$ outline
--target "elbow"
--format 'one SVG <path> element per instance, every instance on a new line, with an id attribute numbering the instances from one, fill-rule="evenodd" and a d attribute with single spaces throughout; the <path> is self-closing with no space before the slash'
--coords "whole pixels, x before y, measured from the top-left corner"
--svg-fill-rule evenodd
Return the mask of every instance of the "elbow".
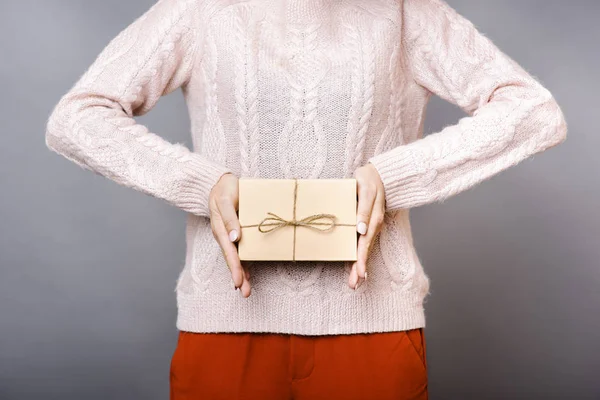
<path id="1" fill-rule="evenodd" d="M 561 108 L 557 103 L 556 106 L 558 108 L 559 120 L 557 124 L 557 127 L 555 135 L 557 142 L 557 144 L 564 142 L 566 140 L 568 128 L 565 116 Z"/>
<path id="2" fill-rule="evenodd" d="M 48 121 L 46 128 L 45 137 L 45 144 L 48 149 L 58 154 L 63 155 L 62 142 L 63 139 L 57 135 L 56 131 L 52 127 L 55 123 L 51 117 Z"/>
<path id="3" fill-rule="evenodd" d="M 45 144 L 48 149 L 70 161 L 82 168 L 88 170 L 93 170 L 86 160 L 86 153 L 77 140 L 74 139 L 73 124 L 74 116 L 68 101 L 63 98 L 54 108 L 47 121 L 45 133 Z"/>
<path id="4" fill-rule="evenodd" d="M 47 120 L 45 132 L 45 144 L 48 149 L 85 169 L 90 169 L 85 160 L 84 156 L 85 152 L 80 143 L 75 137 L 76 133 L 74 129 L 75 120 L 79 118 L 76 111 L 80 105 L 75 105 L 71 96 L 67 93 L 58 103 L 54 108 Z"/>
<path id="5" fill-rule="evenodd" d="M 59 154 L 64 155 L 65 147 L 64 148 L 65 141 L 68 136 L 69 117 L 68 106 L 64 96 L 52 111 L 46 122 L 45 137 L 45 144 L 47 148 Z"/>
<path id="6" fill-rule="evenodd" d="M 45 135 L 45 145 L 50 150 L 83 168 L 97 172 L 106 160 L 102 159 L 102 151 L 105 147 L 103 140 L 111 141 L 113 137 L 99 137 L 95 132 L 101 133 L 105 130 L 111 129 L 113 125 L 104 127 L 103 122 L 114 113 L 114 102 L 104 97 L 94 95 L 84 91 L 71 90 L 59 100 L 50 114 L 46 122 Z M 117 114 L 121 116 L 122 112 Z M 109 136 L 111 132 L 107 131 Z"/>
<path id="7" fill-rule="evenodd" d="M 536 133 L 527 141 L 533 145 L 532 149 L 534 153 L 541 152 L 554 147 L 566 141 L 568 128 L 565 116 L 560 106 L 552 94 L 546 91 L 546 97 L 544 101 L 538 104 L 527 123 L 528 129 Z"/>
<path id="8" fill-rule="evenodd" d="M 565 116 L 560 106 L 554 98 L 553 96 L 549 102 L 551 112 L 550 121 L 552 121 L 549 127 L 548 141 L 549 147 L 553 147 L 558 145 L 562 143 L 566 140 L 568 128 Z"/>
<path id="9" fill-rule="evenodd" d="M 86 143 L 79 140 L 77 127 L 83 120 L 85 109 L 87 96 L 73 90 L 63 96 L 54 107 L 46 122 L 45 135 L 45 143 L 47 148 L 55 152 L 72 160 L 76 154 L 80 152 L 82 144 Z"/>

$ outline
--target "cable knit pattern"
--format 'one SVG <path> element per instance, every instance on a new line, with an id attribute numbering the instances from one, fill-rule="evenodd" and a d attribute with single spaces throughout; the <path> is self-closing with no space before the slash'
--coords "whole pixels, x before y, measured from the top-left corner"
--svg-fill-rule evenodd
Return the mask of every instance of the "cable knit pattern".
<path id="1" fill-rule="evenodd" d="M 289 40 L 286 44 L 289 49 L 287 56 L 289 69 L 286 75 L 290 90 L 290 111 L 288 121 L 280 135 L 279 142 L 279 155 L 283 177 L 288 178 L 298 177 L 315 179 L 320 176 L 324 167 L 327 155 L 327 141 L 318 114 L 319 97 L 318 92 L 322 80 L 330 68 L 329 60 L 317 47 L 318 32 L 321 27 L 317 22 L 312 24 L 293 25 L 289 26 Z M 300 149 L 299 144 L 304 146 L 309 145 L 312 149 L 312 155 L 306 155 L 306 147 Z"/>
<path id="2" fill-rule="evenodd" d="M 188 213 L 185 262 L 174 288 L 178 307 L 177 328 L 197 332 L 274 332 L 318 335 L 406 330 L 425 326 L 424 304 L 430 285 L 413 243 L 409 214 L 411 208 L 440 201 L 468 189 L 532 155 L 561 143 L 566 137 L 567 127 L 564 115 L 550 92 L 443 0 L 325 0 L 160 0 L 111 40 L 72 88 L 62 97 L 47 120 L 46 146 L 74 163 L 141 192 L 160 198 Z M 223 255 L 211 232 L 208 203 L 210 191 L 224 172 L 263 178 L 347 178 L 368 161 L 374 165 L 385 187 L 386 213 L 381 233 L 375 238 L 367 263 L 369 278 L 355 291 L 347 286 L 351 262 L 249 262 L 253 292 L 246 300 L 235 290 Z M 135 117 L 150 111 L 162 96 L 181 88 L 190 112 L 193 149 L 168 141 L 135 121 Z M 423 121 L 427 104 L 433 93 L 461 108 L 467 115 L 454 124 L 423 138 Z"/>
<path id="3" fill-rule="evenodd" d="M 364 26 L 361 20 L 349 19 L 343 22 L 349 39 L 347 46 L 352 58 L 351 64 L 352 68 L 352 106 L 348 121 L 347 152 L 350 156 L 346 160 L 345 177 L 352 177 L 355 170 L 363 164 L 364 150 L 370 121 L 373 108 L 375 76 L 375 55 L 368 29 L 368 25 Z"/>
<path id="4" fill-rule="evenodd" d="M 236 69 L 235 82 L 235 93 L 237 117 L 240 141 L 240 154 L 241 176 L 248 177 L 258 177 L 259 145 L 259 138 L 257 99 L 258 93 L 256 63 L 256 53 L 258 48 L 251 39 L 255 36 L 251 30 L 257 29 L 259 23 L 257 16 L 253 14 L 253 7 L 240 7 L 235 14 L 235 47 L 238 58 L 235 62 Z"/>

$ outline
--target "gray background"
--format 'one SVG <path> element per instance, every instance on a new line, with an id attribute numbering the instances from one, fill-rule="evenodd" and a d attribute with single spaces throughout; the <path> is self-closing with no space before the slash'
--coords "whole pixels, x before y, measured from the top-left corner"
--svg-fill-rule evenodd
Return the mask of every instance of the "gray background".
<path id="1" fill-rule="evenodd" d="M 154 1 L 90 0 L 1 0 L 0 5 L 0 119 L 2 123 L 0 157 L 0 399 L 168 399 L 168 370 L 177 335 L 174 284 L 184 261 L 184 212 L 82 169 L 51 152 L 44 145 L 45 122 L 52 108 L 112 37 L 145 11 Z M 600 399 L 600 269 L 600 192 L 598 182 L 600 138 L 598 127 L 600 1 L 504 0 L 449 0 L 450 4 L 548 87 L 563 107 L 569 126 L 567 142 L 535 156 L 484 183 L 441 204 L 422 206 L 411 211 L 417 250 L 432 281 L 432 295 L 427 299 L 427 338 L 431 399 Z M 190 143 L 188 119 L 180 91 L 166 97 L 141 121 L 169 140 Z M 464 115 L 457 108 L 436 98 L 429 105 L 426 132 L 436 131 Z"/>

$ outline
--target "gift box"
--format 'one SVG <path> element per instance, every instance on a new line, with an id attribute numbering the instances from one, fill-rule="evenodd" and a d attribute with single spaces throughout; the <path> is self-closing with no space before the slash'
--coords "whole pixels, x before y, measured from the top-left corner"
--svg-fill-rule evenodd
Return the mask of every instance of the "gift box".
<path id="1" fill-rule="evenodd" d="M 357 188 L 355 179 L 277 179 L 239 178 L 239 219 L 242 230 L 238 246 L 239 260 L 304 261 L 355 261 L 357 257 L 357 233 L 356 228 Z"/>

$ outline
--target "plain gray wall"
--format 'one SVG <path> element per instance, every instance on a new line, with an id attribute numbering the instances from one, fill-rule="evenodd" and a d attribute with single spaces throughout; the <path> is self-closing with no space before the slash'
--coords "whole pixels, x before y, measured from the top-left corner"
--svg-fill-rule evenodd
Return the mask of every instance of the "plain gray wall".
<path id="1" fill-rule="evenodd" d="M 175 281 L 184 261 L 184 213 L 156 199 L 121 186 L 81 168 L 49 151 L 44 144 L 45 123 L 50 111 L 112 37 L 152 5 L 153 0 L 1 0 L 0 5 L 0 121 L 0 399 L 168 399 L 168 371 L 176 339 Z M 427 321 L 426 335 L 432 399 L 600 399 L 600 216 L 598 106 L 600 58 L 600 1 L 516 0 L 450 0 L 450 4 L 548 87 L 563 107 L 569 127 L 567 142 L 505 171 L 488 181 L 441 204 L 423 206 L 412 211 L 415 244 L 433 285 L 426 305 Z M 139 120 L 169 140 L 189 143 L 189 121 L 180 91 L 162 99 L 154 110 Z M 429 107 L 426 132 L 436 131 L 462 117 L 461 110 L 435 97 Z"/>

